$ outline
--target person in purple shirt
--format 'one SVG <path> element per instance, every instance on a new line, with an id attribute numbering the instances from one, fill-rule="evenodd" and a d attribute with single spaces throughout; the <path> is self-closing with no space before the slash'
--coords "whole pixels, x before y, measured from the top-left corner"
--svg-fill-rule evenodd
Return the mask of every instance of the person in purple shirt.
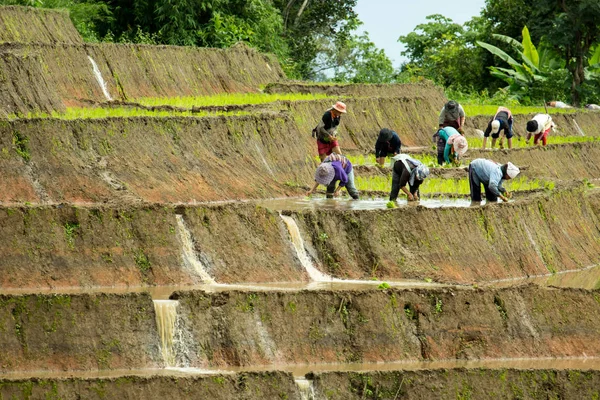
<path id="1" fill-rule="evenodd" d="M 356 200 L 359 198 L 359 193 L 355 186 L 353 168 L 351 162 L 345 157 L 335 153 L 331 153 L 317 168 L 315 175 L 315 183 L 311 189 L 307 193 L 307 197 L 315 192 L 319 185 L 323 185 L 327 186 L 326 198 L 332 198 L 338 195 L 341 189 L 345 187 L 351 197 Z M 339 180 L 339 185 L 336 184 Z"/>

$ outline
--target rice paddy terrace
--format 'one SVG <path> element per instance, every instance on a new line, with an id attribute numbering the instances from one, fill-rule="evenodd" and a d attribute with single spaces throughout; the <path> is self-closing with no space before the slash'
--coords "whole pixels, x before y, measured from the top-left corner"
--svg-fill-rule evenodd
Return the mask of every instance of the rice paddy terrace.
<path id="1" fill-rule="evenodd" d="M 468 116 L 469 159 L 484 157 L 521 166 L 523 175 L 508 186 L 516 195 L 510 203 L 470 206 L 465 167 L 435 168 L 423 188 L 422 202 L 386 208 L 391 170 L 375 166 L 372 150 L 379 129 L 389 127 L 399 132 L 405 150 L 433 167 L 432 135 L 445 97 L 442 91 L 430 85 L 328 85 L 286 81 L 276 59 L 242 46 L 227 50 L 112 44 L 84 44 L 65 13 L 4 6 L 0 10 L 0 246 L 0 399 L 163 399 L 167 398 L 254 399 L 441 399 L 532 398 L 591 399 L 600 397 L 600 192 L 595 185 L 600 179 L 600 114 L 578 111 L 553 116 L 558 126 L 547 147 L 528 147 L 517 137 L 512 150 L 483 150 L 475 130 L 484 128 L 490 115 Z M 341 146 L 354 162 L 361 199 L 304 198 L 317 164 L 315 144 L 310 132 L 326 108 L 339 99 L 347 103 L 349 112 L 341 121 Z M 515 131 L 521 137 L 530 114 L 517 114 Z"/>

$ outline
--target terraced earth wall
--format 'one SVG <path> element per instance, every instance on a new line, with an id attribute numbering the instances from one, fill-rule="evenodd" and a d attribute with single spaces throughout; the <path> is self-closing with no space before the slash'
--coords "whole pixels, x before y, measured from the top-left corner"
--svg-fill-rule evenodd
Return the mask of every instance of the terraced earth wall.
<path id="1" fill-rule="evenodd" d="M 289 240 L 289 234 L 277 211 L 266 209 L 257 204 L 235 205 L 192 206 L 85 207 L 61 206 L 4 208 L 0 213 L 0 232 L 5 239 L 0 248 L 5 257 L 0 259 L 0 266 L 5 273 L 0 281 L 4 289 L 67 287 L 171 285 L 193 285 L 204 281 L 199 273 L 185 264 L 181 226 L 177 219 L 182 219 L 206 271 L 219 283 L 270 282 L 308 282 L 308 276 Z M 321 271 L 337 278 L 394 280 L 403 279 L 432 279 L 438 282 L 469 283 L 552 273 L 585 268 L 600 262 L 600 220 L 598 195 L 594 192 L 587 194 L 581 190 L 565 190 L 554 193 L 533 195 L 510 204 L 483 208 L 453 208 L 431 209 L 416 207 L 391 210 L 357 211 L 309 211 L 290 213 L 299 225 L 306 249 Z M 566 212 L 570 219 L 561 218 Z"/>

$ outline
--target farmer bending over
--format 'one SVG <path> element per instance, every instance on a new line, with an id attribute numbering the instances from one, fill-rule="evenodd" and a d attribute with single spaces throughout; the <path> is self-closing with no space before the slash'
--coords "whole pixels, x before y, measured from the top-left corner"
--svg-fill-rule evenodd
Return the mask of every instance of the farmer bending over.
<path id="1" fill-rule="evenodd" d="M 397 199 L 400 189 L 407 195 L 408 201 L 414 201 L 419 200 L 419 188 L 425 179 L 429 174 L 429 168 L 423 164 L 418 160 L 412 158 L 406 154 L 399 154 L 392 158 L 391 162 L 393 171 L 392 184 L 389 200 L 394 201 Z M 408 183 L 409 189 L 405 188 Z"/>
<path id="2" fill-rule="evenodd" d="M 446 103 L 442 109 L 439 116 L 439 128 L 443 128 L 449 126 L 453 127 L 457 130 L 461 131 L 465 121 L 465 113 L 463 107 L 455 101 L 451 100 Z"/>
<path id="3" fill-rule="evenodd" d="M 345 187 L 349 195 L 355 200 L 359 199 L 359 193 L 355 186 L 353 168 L 351 163 L 346 157 L 333 153 L 322 162 L 317 168 L 315 175 L 315 183 L 311 190 L 307 191 L 307 196 L 312 195 L 316 190 L 320 184 L 327 186 L 326 198 L 332 198 L 339 195 L 341 188 Z M 335 186 L 339 180 L 339 186 Z"/>
<path id="4" fill-rule="evenodd" d="M 485 151 L 487 140 L 491 132 L 492 139 L 492 143 L 491 147 L 494 148 L 496 141 L 500 135 L 500 131 L 504 129 L 504 134 L 507 138 L 508 148 L 512 148 L 512 144 L 513 130 L 512 132 L 513 120 L 512 113 L 508 108 L 499 106 L 495 115 L 490 121 L 484 133 L 483 143 L 482 147 Z M 500 140 L 500 148 L 503 148 L 502 138 Z"/>
<path id="5" fill-rule="evenodd" d="M 456 135 L 461 136 L 460 132 L 456 129 L 450 126 L 446 126 L 448 127 L 440 128 L 433 136 L 433 140 L 437 147 L 437 159 L 439 165 L 443 165 L 446 160 L 446 152 L 447 142 L 449 138 Z"/>
<path id="6" fill-rule="evenodd" d="M 514 179 L 519 173 L 520 169 L 510 162 L 506 164 L 502 165 L 490 160 L 484 159 L 474 159 L 469 166 L 469 176 L 470 196 L 472 202 L 481 202 L 481 184 L 484 185 L 485 194 L 487 202 L 497 202 L 498 197 L 507 203 L 512 196 L 502 187 L 503 180 Z"/>
<path id="7" fill-rule="evenodd" d="M 333 108 L 327 110 L 323 116 L 321 122 L 313 130 L 313 136 L 317 138 L 318 153 L 321 161 L 323 161 L 325 157 L 333 152 L 341 155 L 341 151 L 337 139 L 337 128 L 340 122 L 341 114 L 346 113 L 346 105 L 342 102 L 339 101 L 331 107 Z"/>
<path id="8" fill-rule="evenodd" d="M 555 126 L 551 117 L 549 114 L 538 114 L 533 117 L 533 119 L 527 122 L 526 129 L 528 133 L 526 141 L 529 146 L 529 142 L 532 135 L 534 135 L 534 145 L 538 145 L 541 139 L 543 146 L 546 146 L 549 133 Z"/>
<path id="9" fill-rule="evenodd" d="M 377 163 L 381 166 L 384 166 L 385 158 L 389 155 L 395 156 L 400 153 L 401 147 L 401 141 L 399 137 L 396 132 L 391 130 L 387 128 L 383 128 L 380 132 L 375 146 L 375 150 Z"/>
<path id="10" fill-rule="evenodd" d="M 443 158 L 444 156 L 444 161 L 448 164 L 453 163 L 456 165 L 460 165 L 460 160 L 464 155 L 468 149 L 468 142 L 464 136 L 455 134 L 449 137 L 446 143 Z"/>

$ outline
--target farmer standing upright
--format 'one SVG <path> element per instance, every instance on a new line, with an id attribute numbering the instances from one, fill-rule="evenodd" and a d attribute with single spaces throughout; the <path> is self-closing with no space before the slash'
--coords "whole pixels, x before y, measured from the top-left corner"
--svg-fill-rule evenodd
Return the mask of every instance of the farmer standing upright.
<path id="1" fill-rule="evenodd" d="M 341 155 L 341 151 L 337 139 L 337 128 L 340 123 L 340 119 L 342 114 L 346 113 L 346 106 L 343 102 L 339 101 L 325 112 L 321 120 L 315 129 L 313 129 L 313 136 L 317 138 L 318 153 L 321 161 L 323 161 L 327 155 L 329 155 L 333 152 Z"/>

